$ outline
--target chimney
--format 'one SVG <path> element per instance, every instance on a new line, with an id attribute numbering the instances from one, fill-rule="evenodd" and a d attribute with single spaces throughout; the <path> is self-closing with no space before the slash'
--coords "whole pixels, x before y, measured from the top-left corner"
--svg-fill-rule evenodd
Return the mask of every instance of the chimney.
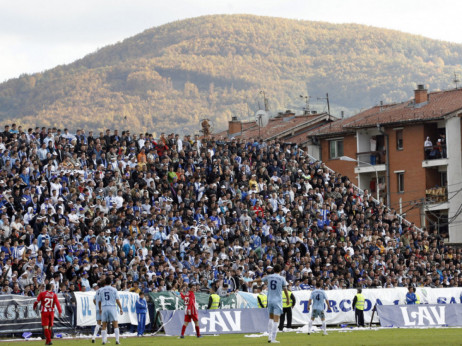
<path id="1" fill-rule="evenodd" d="M 420 84 L 417 87 L 416 91 L 415 89 L 415 105 L 420 104 L 428 101 L 427 90 L 428 89 L 425 89 L 424 85 Z"/>
<path id="2" fill-rule="evenodd" d="M 240 122 L 236 116 L 233 116 L 231 121 L 229 121 L 229 125 L 228 134 L 230 136 L 232 136 L 241 132 L 242 131 L 241 120 Z"/>

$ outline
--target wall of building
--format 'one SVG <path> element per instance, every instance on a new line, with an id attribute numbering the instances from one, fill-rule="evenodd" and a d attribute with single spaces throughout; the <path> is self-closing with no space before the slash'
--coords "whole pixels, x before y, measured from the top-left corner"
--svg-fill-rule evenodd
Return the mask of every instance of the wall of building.
<path id="1" fill-rule="evenodd" d="M 449 242 L 462 243 L 462 213 L 460 213 L 459 209 L 462 205 L 462 193 L 458 192 L 462 188 L 461 184 L 462 178 L 462 151 L 461 140 L 462 126 L 460 117 L 456 116 L 447 120 L 446 126 L 448 159 L 449 159 L 447 172 L 448 178 L 449 214 Z"/>
<path id="2" fill-rule="evenodd" d="M 385 129 L 389 137 L 389 157 L 390 161 L 389 165 L 390 175 L 390 207 L 399 210 L 400 200 L 401 198 L 402 207 L 407 219 L 414 222 L 417 226 L 421 226 L 421 207 L 419 201 L 425 197 L 426 183 L 426 168 L 421 167 L 424 156 L 423 144 L 425 139 L 425 133 L 423 124 L 403 127 L 403 150 L 397 150 L 396 135 L 396 131 L 392 128 Z M 396 171 L 404 171 L 404 193 L 398 193 L 398 176 Z M 411 205 L 414 200 L 418 204 Z"/>
<path id="3" fill-rule="evenodd" d="M 342 161 L 338 159 L 329 159 L 329 140 L 323 139 L 321 142 L 321 159 L 327 166 L 333 170 L 349 177 L 352 182 L 357 185 L 358 181 L 356 175 L 354 171 L 356 164 L 355 162 Z M 356 140 L 356 136 L 352 134 L 343 136 L 343 141 L 344 155 L 352 158 L 356 158 L 356 151 L 357 145 Z"/>

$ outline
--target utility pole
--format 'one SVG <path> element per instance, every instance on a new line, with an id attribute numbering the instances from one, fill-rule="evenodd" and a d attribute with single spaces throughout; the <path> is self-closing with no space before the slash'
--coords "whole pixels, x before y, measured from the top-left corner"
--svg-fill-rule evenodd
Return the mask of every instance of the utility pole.
<path id="1" fill-rule="evenodd" d="M 328 113 L 330 116 L 330 106 L 329 97 L 328 93 L 326 93 L 326 97 L 318 97 L 317 100 L 326 100 L 327 103 Z"/>
<path id="2" fill-rule="evenodd" d="M 455 89 L 458 89 L 458 84 L 460 81 L 458 77 L 458 75 L 455 71 L 454 73 L 454 77 L 453 81 L 455 84 Z"/>
<path id="3" fill-rule="evenodd" d="M 266 95 L 264 91 L 262 91 L 264 90 L 260 91 L 260 94 L 264 95 L 263 96 L 264 105 L 264 109 L 267 113 L 269 111 L 268 100 L 266 97 Z"/>
<path id="4" fill-rule="evenodd" d="M 310 113 L 310 109 L 309 100 L 311 97 L 312 96 L 306 96 L 300 95 L 300 98 L 304 98 L 305 100 L 304 114 L 307 115 L 311 114 Z"/>

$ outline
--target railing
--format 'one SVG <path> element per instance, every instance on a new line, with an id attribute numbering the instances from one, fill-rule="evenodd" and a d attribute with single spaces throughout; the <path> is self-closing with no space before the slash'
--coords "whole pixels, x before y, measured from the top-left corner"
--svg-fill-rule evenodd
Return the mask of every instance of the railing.
<path id="1" fill-rule="evenodd" d="M 426 189 L 426 202 L 431 204 L 436 203 L 443 203 L 448 201 L 448 195 L 447 188 L 445 187 L 433 187 L 435 188 Z"/>
<path id="2" fill-rule="evenodd" d="M 360 167 L 365 166 L 369 166 L 365 163 L 369 163 L 371 165 L 384 164 L 385 162 L 385 151 L 372 151 L 370 152 L 364 152 L 358 153 L 356 154 L 358 162 L 358 166 Z"/>
<path id="3" fill-rule="evenodd" d="M 407 226 L 411 226 L 412 224 L 411 222 L 400 215 L 396 214 L 395 216 L 398 218 L 399 222 L 406 225 Z M 364 191 L 353 183 L 350 184 L 352 184 L 354 188 L 358 190 L 360 194 L 364 195 Z M 305 155 L 307 155 L 311 160 L 316 161 L 320 161 L 314 157 L 306 152 L 305 151 Z M 335 174 L 336 172 L 324 164 L 324 166 L 329 172 L 330 173 Z M 372 200 L 378 205 L 382 203 L 373 197 L 372 196 Z M 420 232 L 423 232 L 422 229 L 414 225 L 414 228 Z M 388 207 L 385 208 L 388 212 L 392 210 Z"/>
<path id="4" fill-rule="evenodd" d="M 447 153 L 446 146 L 436 145 L 434 145 L 433 148 L 425 148 L 425 160 L 431 160 L 442 159 L 447 158 Z"/>

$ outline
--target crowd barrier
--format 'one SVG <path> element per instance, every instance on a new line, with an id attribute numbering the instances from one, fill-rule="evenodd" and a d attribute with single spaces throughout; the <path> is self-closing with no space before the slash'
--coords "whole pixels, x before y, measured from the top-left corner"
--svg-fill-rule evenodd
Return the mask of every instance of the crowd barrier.
<path id="1" fill-rule="evenodd" d="M 33 309 L 33 305 L 36 300 L 36 297 L 28 297 L 16 295 L 0 295 L 0 334 L 11 334 L 27 332 L 42 332 L 40 312 Z M 60 294 L 59 293 L 58 298 L 63 311 L 62 317 L 60 319 L 57 311 L 55 312 L 54 331 L 56 332 L 73 330 L 73 317 L 74 309 L 71 303 L 70 297 Z"/>
<path id="2" fill-rule="evenodd" d="M 346 290 L 332 290 L 326 291 L 326 293 L 331 305 L 331 312 L 326 312 L 326 321 L 328 325 L 350 324 L 354 324 L 355 320 L 354 311 L 352 307 L 353 299 L 357 292 L 355 288 Z M 365 297 L 365 308 L 364 313 L 366 321 L 370 321 L 372 316 L 373 308 L 376 305 L 404 305 L 406 294 L 409 291 L 405 288 L 385 288 L 383 289 L 363 289 L 363 294 Z M 462 288 L 423 288 L 416 288 L 422 304 L 452 304 L 461 303 Z M 308 308 L 308 303 L 311 293 L 309 290 L 293 291 L 297 302 L 293 310 L 293 325 L 306 325 L 311 316 L 311 312 Z M 168 310 L 180 310 L 184 309 L 184 305 L 183 301 L 178 294 L 171 292 L 164 292 L 160 293 L 150 293 L 150 297 L 154 305 L 155 311 Z M 257 308 L 257 295 L 245 292 L 239 292 L 222 298 L 222 309 L 234 309 Z M 200 309 L 206 309 L 209 295 L 204 293 L 196 293 L 196 300 Z M 378 324 L 379 320 L 375 314 L 373 322 Z M 320 323 L 320 319 L 316 319 L 314 323 Z"/>
<path id="3" fill-rule="evenodd" d="M 447 326 L 451 327 L 462 326 L 462 304 L 436 304 L 422 305 L 418 305 L 396 306 L 397 305 L 379 306 L 377 308 L 377 312 L 379 316 L 381 326 L 386 327 L 405 327 L 409 328 L 416 327 L 428 327 Z"/>
<path id="4" fill-rule="evenodd" d="M 217 310 L 199 310 L 198 315 L 201 334 L 220 334 L 243 333 L 261 333 L 267 331 L 268 321 L 268 314 L 266 309 L 219 309 Z M 184 310 L 162 310 L 160 313 L 166 335 L 179 335 L 184 321 Z M 192 323 L 190 323 L 185 332 L 186 335 L 195 335 L 195 331 Z"/>
<path id="5" fill-rule="evenodd" d="M 76 314 L 76 325 L 79 327 L 94 326 L 96 323 L 96 306 L 93 301 L 96 292 L 75 292 L 75 296 L 77 309 Z M 135 304 L 140 295 L 130 292 L 119 292 L 119 297 L 122 307 L 123 315 L 118 314 L 118 320 L 120 324 L 126 324 L 137 325 L 138 323 L 136 312 Z M 150 324 L 150 316 L 146 315 L 146 325 Z"/>
<path id="6" fill-rule="evenodd" d="M 402 319 L 402 323 L 406 326 L 411 326 L 415 322 L 416 327 L 426 322 L 430 325 L 462 325 L 447 318 L 448 313 L 457 313 L 462 316 L 462 312 L 459 307 L 448 307 L 462 303 L 462 288 L 417 288 L 417 293 L 420 297 L 421 305 L 416 307 L 404 306 L 407 288 L 363 289 L 363 294 L 365 298 L 365 321 L 371 321 L 373 307 L 377 305 L 379 313 L 374 315 L 373 323 L 378 323 L 381 316 L 394 316 Z M 0 334 L 16 334 L 24 332 L 42 333 L 40 315 L 33 308 L 33 304 L 36 298 L 16 295 L 1 295 L 0 300 Z M 70 333 L 80 330 L 91 331 L 91 327 L 95 325 L 96 307 L 93 301 L 95 292 L 76 292 L 72 294 L 58 294 L 63 310 L 63 316 L 59 319 L 57 311 L 55 317 L 55 332 L 66 332 Z M 331 303 L 332 311 L 326 313 L 326 320 L 329 325 L 350 324 L 355 324 L 354 313 L 351 305 L 357 290 L 326 290 L 327 296 Z M 153 331 L 161 325 L 160 310 L 184 310 L 184 303 L 178 293 L 168 292 L 160 293 L 150 293 L 148 302 L 149 314 L 147 318 L 147 331 Z M 257 309 L 257 295 L 245 292 L 237 292 L 221 298 L 222 305 L 220 309 L 229 310 Z M 308 308 L 308 301 L 310 297 L 311 291 L 293 291 L 297 302 L 293 310 L 293 326 L 306 325 L 311 313 Z M 133 326 L 137 324 L 135 305 L 138 294 L 126 292 L 119 292 L 124 313 L 119 320 L 122 326 Z M 206 310 L 208 303 L 209 294 L 198 292 L 195 297 L 200 310 Z M 220 321 L 235 321 L 235 315 L 229 315 L 212 316 Z M 253 315 L 250 311 L 244 311 L 238 316 Z M 393 310 L 385 310 L 385 306 L 392 306 Z M 318 319 L 314 323 L 321 323 Z"/>

